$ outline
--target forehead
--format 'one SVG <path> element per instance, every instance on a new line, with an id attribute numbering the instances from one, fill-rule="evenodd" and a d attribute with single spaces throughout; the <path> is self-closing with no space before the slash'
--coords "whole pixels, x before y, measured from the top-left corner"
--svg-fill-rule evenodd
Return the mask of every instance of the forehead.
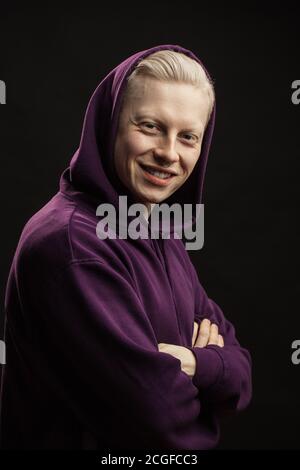
<path id="1" fill-rule="evenodd" d="M 151 77 L 136 77 L 132 86 L 126 102 L 127 111 L 130 113 L 137 113 L 140 115 L 152 115 L 160 119 L 172 120 L 176 117 L 179 121 L 185 121 L 187 125 L 197 125 L 202 127 L 208 113 L 209 103 L 208 95 L 204 91 L 193 85 L 181 82 L 169 81 L 161 81 Z"/>

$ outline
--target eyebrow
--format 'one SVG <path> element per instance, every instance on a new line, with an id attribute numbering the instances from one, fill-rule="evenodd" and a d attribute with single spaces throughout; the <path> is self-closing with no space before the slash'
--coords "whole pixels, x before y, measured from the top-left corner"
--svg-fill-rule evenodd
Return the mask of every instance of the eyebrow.
<path id="1" fill-rule="evenodd" d="M 167 127 L 164 122 L 160 119 L 150 114 L 140 114 L 138 113 L 134 115 L 134 119 L 136 120 L 145 119 L 150 119 L 157 122 L 160 125 L 165 128 Z M 203 132 L 203 127 L 200 129 L 199 129 L 192 127 L 187 127 L 183 129 L 183 131 L 188 132 L 196 132 L 197 134 L 200 133 L 200 136 Z"/>

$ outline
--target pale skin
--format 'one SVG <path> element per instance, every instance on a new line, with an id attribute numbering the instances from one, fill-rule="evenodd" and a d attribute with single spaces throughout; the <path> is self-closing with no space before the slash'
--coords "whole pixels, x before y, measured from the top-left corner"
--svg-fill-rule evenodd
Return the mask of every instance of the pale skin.
<path id="1" fill-rule="evenodd" d="M 151 77 L 139 77 L 132 93 L 125 101 L 121 110 L 114 152 L 115 168 L 120 179 L 135 197 L 137 201 L 143 203 L 147 209 L 147 218 L 154 205 L 162 202 L 183 185 L 192 172 L 200 155 L 203 137 L 208 120 L 209 108 L 209 98 L 202 90 L 190 84 L 171 81 L 160 81 Z M 198 336 L 198 324 L 194 322 L 192 346 L 202 348 L 212 344 L 223 347 L 224 343 L 222 336 L 218 333 L 218 326 L 212 323 L 207 318 L 201 322 Z M 181 361 L 181 369 L 192 378 L 195 374 L 196 366 L 196 358 L 192 351 L 185 347 L 166 343 L 158 343 L 159 351 L 172 355 Z M 145 166 L 151 167 L 159 171 L 170 171 L 173 176 L 168 185 L 162 186 L 150 180 L 144 170 Z"/>
<path id="2" fill-rule="evenodd" d="M 199 157 L 209 109 L 209 98 L 202 90 L 190 84 L 179 82 L 167 82 L 148 77 L 138 77 L 134 90 L 125 101 L 120 114 L 114 152 L 115 167 L 119 178 L 135 197 L 136 201 L 144 204 L 150 212 L 154 204 L 162 202 L 183 185 L 190 175 Z M 149 166 L 158 170 L 173 172 L 173 176 L 168 185 L 162 186 L 148 179 L 143 166 Z"/>
<path id="3" fill-rule="evenodd" d="M 192 347 L 198 347 L 202 348 L 211 345 L 216 345 L 220 347 L 224 347 L 224 341 L 222 336 L 219 333 L 217 324 L 211 323 L 209 319 L 203 319 L 200 325 L 199 335 L 198 332 L 198 323 L 194 321 L 194 326 L 192 340 Z M 167 343 L 159 343 L 158 348 L 160 352 L 169 353 L 181 361 L 181 370 L 192 378 L 194 376 L 196 368 L 196 358 L 192 351 L 185 347 Z"/>

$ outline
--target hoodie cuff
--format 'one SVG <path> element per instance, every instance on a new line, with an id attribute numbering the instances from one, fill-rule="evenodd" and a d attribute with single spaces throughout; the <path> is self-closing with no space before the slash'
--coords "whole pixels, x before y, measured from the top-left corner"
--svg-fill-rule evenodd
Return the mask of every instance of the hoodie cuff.
<path id="1" fill-rule="evenodd" d="M 197 347 L 188 347 L 187 349 L 191 350 L 194 354 L 196 359 L 196 368 L 195 373 L 192 379 L 195 386 L 199 389 L 205 389 L 210 387 L 216 384 L 220 381 L 223 376 L 224 372 L 224 363 L 221 356 L 214 348 L 218 346 L 210 345 L 203 348 Z"/>

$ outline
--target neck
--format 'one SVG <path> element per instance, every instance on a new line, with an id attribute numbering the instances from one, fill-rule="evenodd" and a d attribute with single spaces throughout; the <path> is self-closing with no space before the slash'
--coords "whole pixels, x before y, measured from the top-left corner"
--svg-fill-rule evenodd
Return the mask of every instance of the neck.
<path id="1" fill-rule="evenodd" d="M 145 208 L 144 215 L 143 213 L 145 219 L 148 221 L 150 214 L 155 205 L 155 203 L 148 203 L 150 204 L 145 204 Z"/>

